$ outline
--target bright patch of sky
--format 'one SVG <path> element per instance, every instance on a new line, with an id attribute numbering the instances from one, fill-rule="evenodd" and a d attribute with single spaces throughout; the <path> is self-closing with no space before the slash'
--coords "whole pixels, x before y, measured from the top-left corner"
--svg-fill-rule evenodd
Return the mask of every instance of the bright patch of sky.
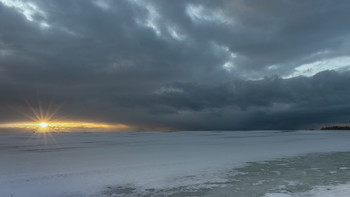
<path id="1" fill-rule="evenodd" d="M 166 38 L 169 37 L 178 41 L 182 41 L 186 39 L 186 35 L 182 33 L 178 27 L 172 24 L 166 24 L 166 22 L 162 21 L 161 15 L 160 15 L 155 6 L 150 3 L 146 1 L 138 0 L 132 0 L 132 3 L 133 2 L 139 6 L 146 9 L 149 15 L 145 18 L 139 19 L 136 21 L 139 25 L 147 27 L 152 29 L 158 37 Z"/>
<path id="2" fill-rule="evenodd" d="M 235 58 L 238 56 L 235 53 L 231 52 L 229 48 L 227 46 L 216 44 L 218 43 L 213 43 L 214 50 L 216 51 L 218 55 L 225 54 L 226 58 L 227 57 L 223 65 L 222 64 L 222 68 L 228 71 L 230 71 L 235 68 L 235 63 L 234 65 Z"/>
<path id="3" fill-rule="evenodd" d="M 28 21 L 38 24 L 41 28 L 48 28 L 51 26 L 44 20 L 46 17 L 46 13 L 33 3 L 29 1 L 15 0 L 0 0 L 0 2 L 4 5 L 8 7 L 14 8 L 17 12 L 21 13 Z M 38 20 L 35 16 L 39 16 L 39 18 L 43 18 L 42 20 Z"/>
<path id="4" fill-rule="evenodd" d="M 222 10 L 216 9 L 208 9 L 201 5 L 197 5 L 189 4 L 186 8 L 186 12 L 191 19 L 193 21 L 198 23 L 205 22 L 213 22 L 227 24 L 231 24 L 233 21 L 224 14 Z"/>
<path id="5" fill-rule="evenodd" d="M 94 4 L 104 10 L 108 10 L 110 7 L 110 1 L 104 0 L 96 0 L 92 1 Z"/>
<path id="6" fill-rule="evenodd" d="M 185 40 L 187 36 L 181 33 L 173 26 L 170 26 L 170 24 L 167 28 L 168 32 L 171 36 L 173 38 L 179 41 L 181 41 Z"/>
<path id="7" fill-rule="evenodd" d="M 161 31 L 159 25 L 158 26 L 158 21 L 160 18 L 160 16 L 155 7 L 151 4 L 141 0 L 132 0 L 135 4 L 146 9 L 148 13 L 148 16 L 145 18 L 139 19 L 138 18 L 136 22 L 140 25 L 145 26 L 150 28 L 155 32 L 157 36 L 159 36 L 161 35 Z"/>
<path id="8" fill-rule="evenodd" d="M 12 54 L 12 52 L 8 50 L 0 48 L 0 56 L 8 56 Z"/>
<path id="9" fill-rule="evenodd" d="M 337 57 L 324 60 L 317 61 L 310 63 L 304 64 L 294 69 L 294 71 L 292 74 L 282 77 L 285 78 L 290 78 L 300 76 L 312 76 L 318 73 L 319 72 L 327 70 L 331 70 L 340 71 L 340 72 L 350 70 L 350 56 L 340 56 L 342 57 Z"/>
<path id="10" fill-rule="evenodd" d="M 183 93 L 184 91 L 185 90 L 176 87 L 172 87 L 171 86 L 167 87 L 162 87 L 156 91 L 154 92 L 157 94 L 161 94 L 159 95 L 164 94 L 179 93 Z"/>
<path id="11" fill-rule="evenodd" d="M 8 49 L 7 48 L 4 43 L 3 44 L 0 40 L 0 56 L 6 56 L 11 55 L 11 51 Z"/>

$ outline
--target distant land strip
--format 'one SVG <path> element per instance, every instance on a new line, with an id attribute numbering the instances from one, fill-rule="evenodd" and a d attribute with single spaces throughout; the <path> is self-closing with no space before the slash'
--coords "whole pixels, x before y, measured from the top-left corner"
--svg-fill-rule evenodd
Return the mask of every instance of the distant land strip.
<path id="1" fill-rule="evenodd" d="M 326 127 L 322 127 L 321 130 L 350 130 L 350 126 L 328 126 Z"/>

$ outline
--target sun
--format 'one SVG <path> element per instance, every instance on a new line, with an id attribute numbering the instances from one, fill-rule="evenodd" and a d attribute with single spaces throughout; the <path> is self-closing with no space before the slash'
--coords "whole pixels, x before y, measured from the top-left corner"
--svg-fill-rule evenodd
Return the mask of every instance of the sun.
<path id="1" fill-rule="evenodd" d="M 43 122 L 39 123 L 39 125 L 41 128 L 45 128 L 49 126 L 50 125 L 46 122 Z"/>

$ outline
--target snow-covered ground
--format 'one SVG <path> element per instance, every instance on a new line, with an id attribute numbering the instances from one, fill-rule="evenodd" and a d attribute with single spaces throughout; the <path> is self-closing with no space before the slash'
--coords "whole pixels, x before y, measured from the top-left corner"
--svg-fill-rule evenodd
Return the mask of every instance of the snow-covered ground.
<path id="1" fill-rule="evenodd" d="M 317 165 L 328 158 L 336 158 L 333 163 L 339 163 L 345 155 L 331 155 L 336 152 L 350 152 L 350 132 L 344 131 L 293 131 L 289 132 L 277 131 L 217 131 L 190 131 L 186 132 L 132 132 L 110 133 L 65 133 L 37 134 L 28 133 L 0 134 L 0 197 L 83 196 L 223 196 L 231 196 L 233 186 L 241 181 L 248 183 L 252 182 L 250 187 L 241 185 L 245 193 L 241 196 L 249 196 L 249 190 L 256 188 L 266 182 L 277 178 L 270 175 L 265 178 L 249 177 L 245 175 L 250 173 L 243 167 L 251 165 L 259 168 L 259 172 L 275 164 L 260 166 L 259 162 L 265 161 L 271 161 L 300 156 L 305 156 L 292 161 L 284 161 L 279 165 L 284 166 L 291 162 L 295 165 L 285 170 L 266 169 L 280 177 L 281 172 L 290 174 L 295 169 L 304 172 L 304 180 L 308 181 L 307 171 L 298 168 L 300 161 L 311 162 L 315 160 L 304 160 L 311 154 L 329 153 L 330 155 L 317 157 L 316 167 L 309 167 L 309 171 L 316 169 Z M 346 196 L 350 193 L 350 176 L 348 181 L 343 177 L 341 181 L 327 182 L 311 182 L 317 184 L 310 188 L 305 188 L 292 192 L 281 187 L 279 191 L 272 192 L 264 187 L 267 192 L 255 191 L 254 196 L 275 197 L 321 196 L 328 197 L 335 196 L 339 197 Z M 327 168 L 329 175 L 334 179 L 336 173 L 342 170 L 346 172 L 350 171 L 350 167 L 345 164 L 337 167 L 338 171 L 334 171 Z M 286 179 L 286 185 L 294 185 Z"/>
<path id="2" fill-rule="evenodd" d="M 265 197 L 346 197 L 350 196 L 350 184 L 340 184 L 342 185 L 330 186 L 324 186 L 316 187 L 310 191 L 293 194 L 277 193 L 269 193 L 264 196 Z"/>

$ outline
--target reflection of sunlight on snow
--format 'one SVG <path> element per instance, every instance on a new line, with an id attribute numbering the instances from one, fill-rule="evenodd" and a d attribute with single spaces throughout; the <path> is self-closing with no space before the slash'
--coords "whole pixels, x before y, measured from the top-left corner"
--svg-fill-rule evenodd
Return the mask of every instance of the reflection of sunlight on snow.
<path id="1" fill-rule="evenodd" d="M 57 145 L 56 139 L 55 138 L 53 134 L 49 132 L 45 131 L 45 129 L 43 128 L 38 128 L 37 130 L 32 132 L 32 133 L 27 139 L 24 143 L 30 146 L 35 145 L 43 145 L 48 146 L 53 145 Z"/>

